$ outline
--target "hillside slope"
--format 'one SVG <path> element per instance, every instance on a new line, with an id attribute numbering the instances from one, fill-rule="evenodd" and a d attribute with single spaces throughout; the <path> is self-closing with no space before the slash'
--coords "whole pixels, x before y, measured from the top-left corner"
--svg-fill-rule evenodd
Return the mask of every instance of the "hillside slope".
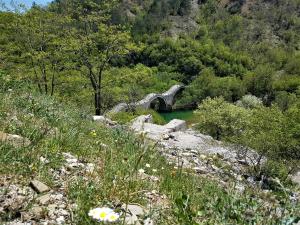
<path id="1" fill-rule="evenodd" d="M 172 149 L 164 149 L 145 140 L 144 134 L 135 136 L 122 127 L 110 128 L 98 123 L 92 122 L 85 112 L 79 110 L 70 105 L 66 107 L 52 98 L 35 93 L 28 94 L 26 90 L 9 85 L 9 89 L 0 92 L 0 117 L 0 129 L 8 134 L 16 134 L 28 139 L 26 143 L 14 145 L 12 140 L 1 139 L 0 148 L 2 153 L 0 157 L 0 222 L 8 225 L 33 223 L 42 224 L 99 224 L 88 215 L 92 208 L 105 206 L 114 209 L 122 217 L 117 224 L 123 224 L 123 218 L 126 224 L 139 221 L 145 224 L 182 224 L 186 225 L 205 224 L 279 224 L 285 221 L 297 221 L 299 217 L 299 205 L 296 200 L 297 195 L 290 190 L 284 189 L 285 193 L 294 193 L 293 195 L 282 195 L 280 187 L 276 192 L 262 191 L 260 187 L 240 174 L 232 174 L 231 170 L 238 168 L 218 154 L 198 154 L 193 149 L 183 152 L 177 152 Z M 204 164 L 201 168 L 190 168 L 191 165 L 182 165 L 181 160 Z M 213 139 L 199 135 L 205 141 Z M 129 210 L 125 217 L 125 209 Z M 279 185 L 275 182 L 273 188 Z"/>

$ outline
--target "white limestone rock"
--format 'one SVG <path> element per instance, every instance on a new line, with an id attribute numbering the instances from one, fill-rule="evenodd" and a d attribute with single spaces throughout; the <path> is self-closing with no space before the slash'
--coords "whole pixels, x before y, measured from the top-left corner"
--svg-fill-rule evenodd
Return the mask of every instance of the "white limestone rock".
<path id="1" fill-rule="evenodd" d="M 32 142 L 28 139 L 18 135 L 5 133 L 0 131 L 0 142 L 4 142 L 9 144 L 17 148 L 20 147 L 26 147 L 30 145 L 31 143 Z"/>
<path id="2" fill-rule="evenodd" d="M 173 132 L 180 131 L 184 131 L 188 128 L 187 127 L 186 121 L 177 119 L 173 119 L 173 120 L 169 122 L 169 123 L 164 126 L 166 129 L 170 129 Z"/>
<path id="3" fill-rule="evenodd" d="M 104 116 L 93 116 L 93 121 L 102 123 L 110 126 L 114 126 L 117 125 L 117 122 L 113 121 L 110 119 Z"/>

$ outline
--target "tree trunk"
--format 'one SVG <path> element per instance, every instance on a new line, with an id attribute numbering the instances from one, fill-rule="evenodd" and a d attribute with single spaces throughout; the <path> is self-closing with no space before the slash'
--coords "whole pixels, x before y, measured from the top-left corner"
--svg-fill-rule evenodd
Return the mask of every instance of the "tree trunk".
<path id="1" fill-rule="evenodd" d="M 55 83 L 55 75 L 53 71 L 51 82 L 51 95 L 52 97 L 54 93 Z"/>
<path id="2" fill-rule="evenodd" d="M 100 69 L 98 75 L 98 83 L 97 87 L 95 91 L 95 103 L 96 115 L 101 115 L 102 108 L 101 101 L 102 100 L 101 97 L 102 80 L 102 69 Z"/>
<path id="3" fill-rule="evenodd" d="M 101 99 L 100 90 L 98 87 L 95 91 L 95 97 L 94 95 L 95 99 L 95 115 L 101 115 Z"/>

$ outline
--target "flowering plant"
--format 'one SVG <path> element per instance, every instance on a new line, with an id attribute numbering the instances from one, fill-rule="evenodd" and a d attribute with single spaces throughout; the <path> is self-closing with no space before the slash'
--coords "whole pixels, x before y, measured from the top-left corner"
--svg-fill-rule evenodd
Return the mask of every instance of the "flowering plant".
<path id="1" fill-rule="evenodd" d="M 102 222 L 114 222 L 118 221 L 118 220 L 120 216 L 119 214 L 113 211 L 113 209 L 107 207 L 103 207 L 101 208 L 95 208 L 90 210 L 88 214 L 91 217 L 95 220 Z"/>

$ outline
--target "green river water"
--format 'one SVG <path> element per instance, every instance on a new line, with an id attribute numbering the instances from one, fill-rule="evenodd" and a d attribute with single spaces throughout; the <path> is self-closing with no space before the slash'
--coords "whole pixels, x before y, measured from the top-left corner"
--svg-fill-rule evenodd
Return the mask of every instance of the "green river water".
<path id="1" fill-rule="evenodd" d="M 163 112 L 159 113 L 164 119 L 167 122 L 171 121 L 173 119 L 179 119 L 189 121 L 191 118 L 192 120 L 193 114 L 193 110 L 176 110 L 178 111 L 167 112 Z"/>

